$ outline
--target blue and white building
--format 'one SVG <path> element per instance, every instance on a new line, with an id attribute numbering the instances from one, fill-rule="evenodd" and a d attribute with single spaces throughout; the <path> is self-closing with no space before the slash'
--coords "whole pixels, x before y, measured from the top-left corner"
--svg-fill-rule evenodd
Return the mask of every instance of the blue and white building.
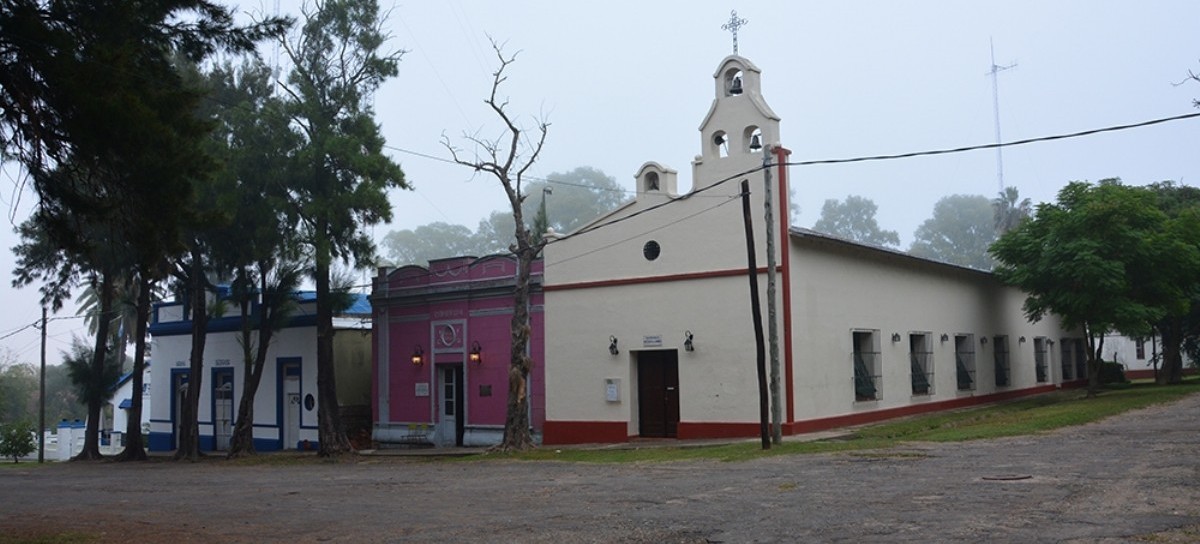
<path id="1" fill-rule="evenodd" d="M 297 308 L 284 328 L 273 334 L 262 379 L 254 399 L 254 443 L 257 451 L 316 448 L 318 444 L 317 424 L 316 299 L 314 292 L 296 293 Z M 172 301 L 154 305 L 150 331 L 156 364 L 152 367 L 149 448 L 152 452 L 177 449 L 181 409 L 188 387 L 196 382 L 189 368 L 192 320 L 185 301 Z M 222 451 L 228 448 L 245 383 L 240 313 L 232 303 L 222 315 L 210 317 L 200 380 L 199 429 L 201 451 Z M 370 431 L 371 308 L 366 296 L 357 294 L 353 305 L 334 319 L 334 347 L 338 398 L 349 431 L 360 427 Z M 255 303 L 251 313 L 256 316 L 260 306 Z"/>

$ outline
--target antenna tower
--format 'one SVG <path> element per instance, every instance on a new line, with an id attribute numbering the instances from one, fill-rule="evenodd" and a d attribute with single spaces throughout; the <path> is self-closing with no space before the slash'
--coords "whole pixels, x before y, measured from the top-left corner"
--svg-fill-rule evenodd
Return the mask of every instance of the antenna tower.
<path id="1" fill-rule="evenodd" d="M 991 38 L 989 38 L 989 46 L 991 54 L 991 67 L 987 75 L 991 77 L 992 81 L 995 130 L 995 138 L 997 144 L 1002 144 L 1001 133 L 998 91 L 998 73 L 1016 67 L 1017 63 L 1001 66 L 996 64 L 994 52 L 994 45 Z M 1002 147 L 996 147 L 997 161 L 997 175 L 999 191 L 1003 192 L 1005 188 L 1003 172 L 1003 166 Z"/>

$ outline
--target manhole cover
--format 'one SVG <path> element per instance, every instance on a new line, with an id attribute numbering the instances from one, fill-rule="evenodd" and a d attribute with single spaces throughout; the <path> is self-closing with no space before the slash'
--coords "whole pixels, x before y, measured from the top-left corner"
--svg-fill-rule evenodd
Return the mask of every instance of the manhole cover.
<path id="1" fill-rule="evenodd" d="M 994 481 L 1011 481 L 1031 479 L 1033 476 L 1026 474 L 999 474 L 997 475 L 989 475 L 981 477 L 983 480 Z"/>

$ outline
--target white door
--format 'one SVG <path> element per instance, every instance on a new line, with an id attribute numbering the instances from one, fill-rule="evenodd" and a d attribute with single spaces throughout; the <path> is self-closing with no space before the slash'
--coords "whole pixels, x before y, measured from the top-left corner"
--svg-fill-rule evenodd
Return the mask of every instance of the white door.
<path id="1" fill-rule="evenodd" d="M 187 401 L 188 377 L 187 373 L 178 373 L 173 375 L 174 382 L 175 398 L 173 418 L 174 432 L 173 434 L 175 442 L 172 449 L 177 449 L 182 435 L 182 428 L 181 428 L 183 408 Z"/>
<path id="2" fill-rule="evenodd" d="M 439 368 L 439 420 L 436 427 L 437 443 L 441 446 L 462 446 L 462 440 L 462 394 L 462 366 L 453 365 Z"/>
<path id="3" fill-rule="evenodd" d="M 214 399 L 214 446 L 216 450 L 224 451 L 229 449 L 232 432 L 233 410 L 233 372 L 219 372 L 214 377 L 213 393 Z"/>
<path id="4" fill-rule="evenodd" d="M 298 376 L 287 376 L 284 382 L 284 403 L 283 440 L 282 449 L 294 449 L 298 448 L 299 438 L 301 401 Z"/>

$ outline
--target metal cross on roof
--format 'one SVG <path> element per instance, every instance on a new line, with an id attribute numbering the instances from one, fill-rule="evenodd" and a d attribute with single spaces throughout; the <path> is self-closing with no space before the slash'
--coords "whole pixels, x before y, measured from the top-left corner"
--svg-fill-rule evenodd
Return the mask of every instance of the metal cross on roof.
<path id="1" fill-rule="evenodd" d="M 733 51 L 735 55 L 738 54 L 738 42 L 737 37 L 738 29 L 744 25 L 748 24 L 748 20 L 737 17 L 736 10 L 732 10 L 730 20 L 721 27 L 723 30 L 727 30 L 732 33 L 733 43 Z"/>

